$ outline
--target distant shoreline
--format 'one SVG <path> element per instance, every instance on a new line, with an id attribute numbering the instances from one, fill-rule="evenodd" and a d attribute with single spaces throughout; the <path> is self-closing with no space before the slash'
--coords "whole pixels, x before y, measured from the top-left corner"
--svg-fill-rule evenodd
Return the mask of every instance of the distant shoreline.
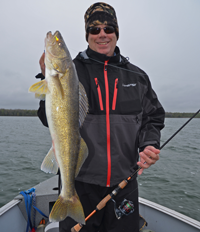
<path id="1" fill-rule="evenodd" d="M 31 110 L 15 109 L 0 109 L 0 116 L 37 116 L 37 110 Z"/>
<path id="2" fill-rule="evenodd" d="M 170 112 L 166 112 L 166 118 L 190 118 L 196 113 L 180 113 L 176 112 L 172 113 Z M 200 118 L 200 113 L 196 115 L 195 118 Z"/>
<path id="3" fill-rule="evenodd" d="M 0 116 L 37 116 L 37 110 L 31 110 L 15 109 L 0 109 Z M 190 118 L 195 114 L 193 113 L 187 113 L 171 112 L 166 112 L 166 118 Z M 200 114 L 199 114 L 194 118 L 200 118 Z"/>

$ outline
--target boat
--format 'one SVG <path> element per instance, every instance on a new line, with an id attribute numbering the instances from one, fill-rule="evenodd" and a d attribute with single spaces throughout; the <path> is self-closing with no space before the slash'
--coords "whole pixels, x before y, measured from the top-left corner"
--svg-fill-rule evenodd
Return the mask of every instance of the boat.
<path id="1" fill-rule="evenodd" d="M 140 232 L 194 232 L 200 231 L 200 222 L 182 214 L 158 204 L 150 201 L 143 198 L 139 198 L 139 207 L 140 215 L 144 218 L 146 222 Z M 28 219 L 26 211 L 25 202 L 23 195 L 18 195 L 12 200 L 2 207 L 0 209 L 0 232 L 11 232 L 15 231 L 20 232 L 25 232 L 27 224 Z M 36 196 L 35 204 L 44 214 L 48 216 L 51 209 L 58 196 L 58 175 L 57 175 L 40 183 L 34 187 Z M 46 226 L 44 230 L 46 232 L 59 232 L 59 223 L 50 223 L 46 218 Z M 43 217 L 39 212 L 32 207 L 31 212 L 32 218 L 34 214 L 35 215 L 32 219 L 37 226 Z"/>

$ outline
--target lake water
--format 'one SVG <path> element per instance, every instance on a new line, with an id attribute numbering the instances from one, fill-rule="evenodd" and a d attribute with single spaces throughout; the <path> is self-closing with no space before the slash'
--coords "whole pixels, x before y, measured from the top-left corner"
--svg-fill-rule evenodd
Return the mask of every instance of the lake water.
<path id="1" fill-rule="evenodd" d="M 138 178 L 139 186 L 139 195 L 142 197 L 182 213 L 190 217 L 200 221 L 200 119 L 194 119 L 181 131 L 161 150 L 160 159 L 157 163 L 147 170 Z M 44 180 L 51 177 L 52 175 L 43 173 L 40 169 L 41 163 L 51 145 L 51 140 L 48 128 L 44 127 L 37 117 L 0 117 L 0 207 L 10 201 L 22 190 L 26 190 Z M 162 131 L 161 145 L 189 119 L 182 119 L 166 118 L 166 126 Z"/>

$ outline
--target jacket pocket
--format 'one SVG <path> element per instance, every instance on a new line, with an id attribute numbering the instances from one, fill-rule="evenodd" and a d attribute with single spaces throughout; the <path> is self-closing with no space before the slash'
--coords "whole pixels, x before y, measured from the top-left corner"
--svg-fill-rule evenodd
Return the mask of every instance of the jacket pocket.
<path id="1" fill-rule="evenodd" d="M 117 95 L 118 89 L 118 79 L 119 78 L 115 79 L 114 91 L 113 100 L 112 106 L 112 110 L 115 110 L 116 106 Z"/>
<path id="2" fill-rule="evenodd" d="M 100 87 L 98 83 L 98 79 L 96 78 L 95 77 L 95 81 L 97 89 L 99 100 L 100 110 L 104 111 L 102 110 L 104 110 L 103 105 L 102 96 Z"/>

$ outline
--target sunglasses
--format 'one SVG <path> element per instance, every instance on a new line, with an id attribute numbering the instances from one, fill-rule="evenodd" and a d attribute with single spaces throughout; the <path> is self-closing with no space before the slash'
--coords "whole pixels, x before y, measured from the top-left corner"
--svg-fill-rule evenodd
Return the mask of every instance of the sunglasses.
<path id="1" fill-rule="evenodd" d="M 99 27 L 89 27 L 88 29 L 88 33 L 95 35 L 99 34 L 102 28 L 106 34 L 110 34 L 114 32 L 115 32 L 115 28 L 111 26 L 107 26 L 103 28 Z"/>

